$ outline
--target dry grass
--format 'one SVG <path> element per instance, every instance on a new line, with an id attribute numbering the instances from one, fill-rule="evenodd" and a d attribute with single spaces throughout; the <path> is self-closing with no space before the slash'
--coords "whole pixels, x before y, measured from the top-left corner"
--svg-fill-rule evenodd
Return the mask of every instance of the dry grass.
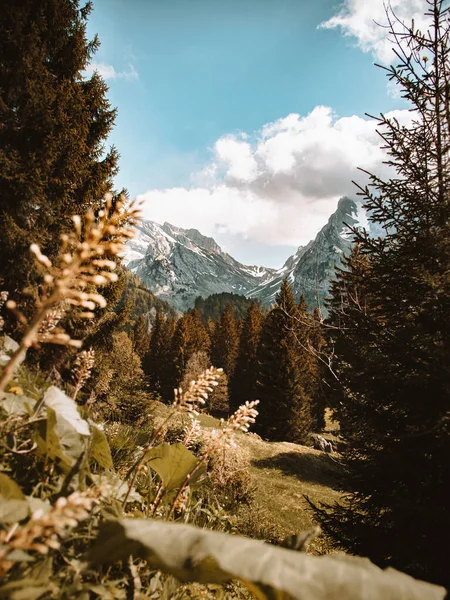
<path id="1" fill-rule="evenodd" d="M 288 536 L 310 528 L 314 523 L 312 510 L 305 498 L 306 495 L 313 503 L 331 503 L 338 499 L 345 490 L 345 482 L 342 468 L 338 463 L 339 455 L 330 455 L 312 448 L 286 442 L 265 442 L 255 435 L 236 433 L 235 438 L 238 447 L 234 450 L 227 450 L 230 464 L 230 472 L 236 464 L 240 473 L 247 472 L 250 479 L 249 484 L 252 490 L 252 500 L 250 504 L 240 504 L 234 507 L 237 518 L 237 528 L 242 534 L 271 541 L 279 541 Z M 331 419 L 331 414 L 327 411 L 326 420 L 326 431 L 321 434 L 328 439 L 338 442 L 339 426 Z M 217 428 L 221 425 L 218 420 L 206 414 L 200 414 L 199 419 L 204 429 Z M 321 537 L 314 539 L 310 547 L 312 552 L 322 553 L 330 550 L 326 541 Z M 156 402 L 152 416 L 158 421 L 162 421 L 169 407 Z M 181 423 L 174 423 L 174 427 L 180 427 Z"/>

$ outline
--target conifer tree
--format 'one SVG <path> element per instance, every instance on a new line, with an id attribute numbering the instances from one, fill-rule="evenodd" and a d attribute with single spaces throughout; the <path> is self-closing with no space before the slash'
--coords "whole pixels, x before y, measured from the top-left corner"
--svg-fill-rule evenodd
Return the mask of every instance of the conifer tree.
<path id="1" fill-rule="evenodd" d="M 208 318 L 205 327 L 211 344 L 211 341 L 213 338 L 215 330 L 215 322 L 210 318 Z"/>
<path id="2" fill-rule="evenodd" d="M 190 321 L 189 323 L 190 327 L 189 356 L 196 352 L 202 352 L 209 353 L 210 345 L 210 339 L 206 327 L 202 322 L 198 310 L 195 308 L 190 311 Z"/>
<path id="3" fill-rule="evenodd" d="M 142 366 L 145 374 L 149 382 L 151 390 L 161 395 L 165 400 L 170 401 L 173 399 L 173 392 L 174 386 L 172 382 L 170 364 L 172 341 L 175 328 L 175 321 L 172 317 L 167 317 L 162 311 L 158 311 L 152 330 L 151 335 L 149 349 L 144 356 Z"/>
<path id="4" fill-rule="evenodd" d="M 169 358 L 168 368 L 169 372 L 169 378 L 172 389 L 178 387 L 181 383 L 183 379 L 187 364 L 194 351 L 192 344 L 192 336 L 191 317 L 189 313 L 185 313 L 177 322 L 172 340 Z"/>
<path id="5" fill-rule="evenodd" d="M 260 304 L 253 300 L 248 310 L 242 326 L 235 369 L 229 383 L 230 397 L 230 409 L 232 413 L 242 404 L 246 401 L 257 400 L 257 388 L 256 384 L 257 370 L 257 355 L 264 316 Z"/>
<path id="6" fill-rule="evenodd" d="M 311 320 L 312 324 L 309 340 L 314 368 L 312 372 L 310 393 L 311 401 L 312 429 L 316 432 L 322 431 L 325 427 L 325 419 L 326 393 L 324 383 L 326 369 L 324 364 L 319 358 L 324 352 L 326 342 L 322 324 L 322 316 L 319 309 L 316 307 L 313 312 Z"/>
<path id="7" fill-rule="evenodd" d="M 322 526 L 349 550 L 366 555 L 381 565 L 391 565 L 418 577 L 446 585 L 450 584 L 447 553 L 441 547 L 450 532 L 450 505 L 448 501 L 450 445 L 449 421 L 450 337 L 450 283 L 448 273 L 450 261 L 450 171 L 449 167 L 450 121 L 448 110 L 448 91 L 450 87 L 449 43 L 450 39 L 449 11 L 441 0 L 431 0 L 427 2 L 430 31 L 419 31 L 392 19 L 391 35 L 396 42 L 398 65 L 387 70 L 388 77 L 397 83 L 415 111 L 411 125 L 403 127 L 394 119 L 380 117 L 379 128 L 389 155 L 391 178 L 384 180 L 371 175 L 370 185 L 362 190 L 370 220 L 386 229 L 386 237 L 373 239 L 363 232 L 354 232 L 359 245 L 347 263 L 348 272 L 340 272 L 332 290 L 330 313 L 332 339 L 338 359 L 334 368 L 341 385 L 337 414 L 343 425 L 348 443 L 347 464 L 353 476 L 353 492 L 347 500 L 322 513 Z"/>
<path id="8" fill-rule="evenodd" d="M 319 322 L 314 320 L 314 316 L 309 313 L 305 296 L 302 294 L 299 300 L 297 311 L 295 334 L 298 347 L 298 355 L 302 386 L 311 403 L 311 416 L 312 420 L 311 425 L 313 431 L 317 432 L 323 429 L 325 424 L 324 415 L 325 408 L 324 403 L 323 391 L 321 387 L 321 367 L 318 356 L 323 344 L 323 338 L 321 328 Z"/>
<path id="9" fill-rule="evenodd" d="M 132 332 L 133 349 L 138 355 L 142 360 L 149 349 L 150 339 L 150 335 L 147 317 L 141 314 L 137 318 L 134 325 Z"/>
<path id="10" fill-rule="evenodd" d="M 269 312 L 263 325 L 257 358 L 258 366 L 257 394 L 260 401 L 260 411 L 256 430 L 263 436 L 271 440 L 289 441 L 297 443 L 305 443 L 311 430 L 311 412 L 310 399 L 305 390 L 302 380 L 299 358 L 298 342 L 296 336 L 298 310 L 291 287 L 285 278 L 276 299 L 276 303 Z"/>
<path id="11" fill-rule="evenodd" d="M 237 325 L 232 305 L 228 304 L 225 308 L 220 320 L 216 324 L 214 334 L 211 345 L 211 361 L 213 365 L 219 368 L 223 368 L 228 377 L 232 376 L 235 366 L 237 355 L 239 338 L 238 338 Z"/>
<path id="12" fill-rule="evenodd" d="M 104 155 L 104 143 L 114 121 L 115 113 L 106 98 L 107 86 L 97 73 L 85 80 L 82 75 L 99 44 L 96 37 L 91 43 L 86 40 L 85 27 L 91 4 L 79 9 L 78 0 L 3 0 L 0 4 L 0 193 L 0 228 L 2 235 L 0 274 L 3 280 L 2 287 L 11 292 L 16 301 L 24 287 L 34 288 L 36 272 L 29 248 L 31 243 L 37 243 L 45 254 L 53 258 L 58 247 L 61 233 L 72 227 L 71 215 L 85 213 L 88 208 L 98 209 L 105 193 L 111 189 L 113 176 L 117 169 L 118 154 L 114 148 Z"/>

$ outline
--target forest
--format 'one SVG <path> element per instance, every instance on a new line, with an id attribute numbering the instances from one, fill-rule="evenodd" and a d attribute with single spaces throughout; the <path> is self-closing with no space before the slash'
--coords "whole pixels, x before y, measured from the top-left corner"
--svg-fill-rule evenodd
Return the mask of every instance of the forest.
<path id="1" fill-rule="evenodd" d="M 84 72 L 98 49 L 99 39 L 88 40 L 86 29 L 92 5 L 80 6 L 79 0 L 3 0 L 0 11 L 0 597 L 15 600 L 63 598 L 143 599 L 158 598 L 284 598 L 288 599 L 445 598 L 450 582 L 446 537 L 450 532 L 450 505 L 445 491 L 450 483 L 450 346 L 450 163 L 450 10 L 443 0 L 423 0 L 430 27 L 424 32 L 388 13 L 397 63 L 383 70 L 412 109 L 410 126 L 380 114 L 376 119 L 380 142 L 387 154 L 387 177 L 367 173 L 369 183 L 355 187 L 371 219 L 384 233 L 378 238 L 353 225 L 353 247 L 334 277 L 326 307 L 308 307 L 303 296 L 296 298 L 286 278 L 269 310 L 249 299 L 229 293 L 200 298 L 182 315 L 149 291 L 120 261 L 141 215 L 141 206 L 114 185 L 120 148 L 105 148 L 117 114 L 108 99 L 108 86 L 97 71 L 88 76 Z M 303 532 L 265 522 L 250 463 L 268 471 L 268 448 L 280 448 L 280 469 L 287 479 L 294 458 L 321 493 L 287 493 L 310 524 Z M 330 441 L 330 453 L 315 449 L 318 437 Z M 326 477 L 333 479 L 333 493 L 325 496 Z"/>

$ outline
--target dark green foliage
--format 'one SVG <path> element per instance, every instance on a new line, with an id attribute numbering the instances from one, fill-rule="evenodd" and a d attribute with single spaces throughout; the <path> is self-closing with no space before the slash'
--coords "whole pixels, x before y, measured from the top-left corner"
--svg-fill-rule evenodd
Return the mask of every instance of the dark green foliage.
<path id="1" fill-rule="evenodd" d="M 165 400 L 172 401 L 173 397 L 173 390 L 175 386 L 172 380 L 171 365 L 171 358 L 172 338 L 174 334 L 175 326 L 175 319 L 168 317 L 162 312 L 158 311 L 156 318 L 151 334 L 150 346 L 148 352 L 144 355 L 142 367 L 150 385 L 150 389 L 155 392 L 160 394 Z"/>
<path id="2" fill-rule="evenodd" d="M 393 176 L 385 182 L 372 175 L 370 186 L 362 191 L 371 220 L 385 228 L 385 239 L 370 239 L 363 233 L 354 232 L 358 245 L 347 262 L 348 272 L 340 271 L 333 286 L 330 307 L 331 336 L 337 356 L 335 370 L 341 385 L 336 410 L 348 442 L 345 458 L 353 477 L 354 492 L 347 501 L 322 514 L 323 527 L 351 552 L 364 553 L 381 565 L 389 564 L 423 578 L 450 585 L 447 555 L 442 546 L 450 532 L 450 505 L 448 501 L 450 446 L 449 418 L 450 340 L 450 283 L 448 272 L 450 261 L 449 210 L 450 174 L 448 162 L 450 131 L 447 93 L 450 83 L 448 11 L 439 0 L 429 3 L 431 28 L 428 36 L 407 27 L 399 42 L 407 58 L 388 70 L 388 76 L 400 85 L 405 96 L 421 114 L 407 129 L 381 115 L 379 126 L 390 156 Z"/>
<path id="3" fill-rule="evenodd" d="M 85 81 L 81 75 L 99 44 L 97 39 L 89 43 L 85 36 L 86 18 L 90 11 L 90 4 L 80 10 L 77 0 L 4 0 L 0 6 L 0 160 L 0 228 L 2 232 L 1 275 L 3 288 L 11 292 L 16 300 L 27 285 L 33 291 L 37 282 L 36 271 L 29 248 L 31 243 L 38 243 L 44 253 L 53 258 L 57 251 L 61 234 L 72 226 L 71 215 L 83 214 L 90 208 L 100 208 L 105 193 L 111 189 L 113 177 L 117 170 L 118 154 L 114 148 L 104 155 L 104 143 L 113 125 L 115 113 L 106 98 L 107 86 L 97 73 Z"/>
<path id="4" fill-rule="evenodd" d="M 258 393 L 256 384 L 257 362 L 257 355 L 264 316 L 260 304 L 254 301 L 252 301 L 245 317 L 241 330 L 239 346 L 235 370 L 229 384 L 230 392 L 230 408 L 233 413 L 244 402 L 258 399 Z"/>
<path id="5" fill-rule="evenodd" d="M 190 320 L 189 322 L 190 332 L 189 349 L 188 353 L 191 355 L 196 352 L 204 352 L 208 353 L 210 348 L 210 339 L 205 325 L 202 323 L 199 312 L 195 308 L 189 311 Z"/>
<path id="6" fill-rule="evenodd" d="M 271 440 L 289 441 L 297 443 L 306 443 L 311 429 L 311 400 L 304 388 L 299 358 L 299 347 L 296 337 L 298 310 L 291 287 L 286 279 L 284 280 L 274 306 L 269 312 L 263 325 L 258 355 L 257 395 L 260 402 L 256 429 L 262 436 Z"/>
<path id="7" fill-rule="evenodd" d="M 324 344 L 322 329 L 319 318 L 319 312 L 316 308 L 312 316 L 308 311 L 307 304 L 305 296 L 301 295 L 297 308 L 297 312 L 295 333 L 298 352 L 298 357 L 302 383 L 305 393 L 309 397 L 311 404 L 310 408 L 311 412 L 311 429 L 316 432 L 322 430 L 325 425 L 325 403 L 324 392 L 322 388 L 322 365 L 319 359 L 320 353 Z"/>
<path id="8" fill-rule="evenodd" d="M 124 273 L 125 287 L 121 300 L 120 299 L 119 307 L 128 300 L 131 302 L 132 308 L 131 316 L 134 320 L 139 315 L 148 313 L 153 321 L 158 311 L 160 311 L 171 317 L 177 317 L 178 313 L 170 304 L 158 298 L 150 292 L 140 278 L 127 269 L 123 268 Z"/>
<path id="9" fill-rule="evenodd" d="M 213 294 L 205 299 L 202 297 L 197 297 L 195 301 L 195 307 L 198 311 L 202 322 L 206 325 L 208 319 L 212 319 L 212 321 L 217 322 L 221 317 L 225 309 L 229 305 L 232 307 L 234 315 L 236 319 L 243 319 L 252 301 L 252 300 L 244 296 L 226 292 L 217 294 Z"/>
<path id="10" fill-rule="evenodd" d="M 227 376 L 231 377 L 235 367 L 238 349 L 238 332 L 237 325 L 232 305 L 228 304 L 225 308 L 220 320 L 216 324 L 214 334 L 211 343 L 211 363 L 218 368 L 223 368 Z"/>
<path id="11" fill-rule="evenodd" d="M 185 313 L 177 322 L 171 345 L 168 368 L 170 373 L 169 378 L 172 389 L 180 385 L 185 374 L 188 362 L 194 353 L 203 352 L 207 353 L 209 349 L 209 338 L 196 310 L 195 309 L 191 312 Z"/>
<path id="12" fill-rule="evenodd" d="M 143 315 L 139 315 L 136 320 L 133 329 L 131 333 L 131 337 L 133 342 L 133 348 L 140 358 L 142 359 L 149 350 L 150 340 L 150 335 L 148 319 Z"/>
<path id="13" fill-rule="evenodd" d="M 320 357 L 324 358 L 325 345 L 326 341 L 322 325 L 320 310 L 316 308 L 313 313 L 311 321 L 312 325 L 309 337 L 310 351 L 312 355 L 311 358 L 314 365 L 314 369 L 312 373 L 310 393 L 312 400 L 311 406 L 312 420 L 313 420 L 312 427 L 313 431 L 318 432 L 323 430 L 325 426 L 326 389 L 325 378 L 328 373 L 325 365 L 320 359 Z"/>

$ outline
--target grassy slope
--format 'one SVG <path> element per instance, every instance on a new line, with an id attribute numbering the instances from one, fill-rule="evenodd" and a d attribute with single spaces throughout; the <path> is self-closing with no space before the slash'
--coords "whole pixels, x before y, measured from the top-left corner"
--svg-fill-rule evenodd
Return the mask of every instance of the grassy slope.
<path id="1" fill-rule="evenodd" d="M 286 442 L 267 442 L 254 435 L 238 433 L 235 439 L 238 445 L 237 451 L 243 467 L 249 470 L 254 489 L 252 506 L 237 507 L 237 513 L 240 523 L 239 529 L 245 534 L 271 540 L 280 539 L 310 528 L 313 524 L 313 513 L 304 496 L 308 496 L 313 503 L 332 502 L 338 499 L 344 491 L 344 481 L 342 469 L 338 461 L 339 455 L 330 455 L 312 448 Z M 221 427 L 219 421 L 204 413 L 200 418 L 201 425 L 205 429 Z M 327 550 L 325 542 L 322 538 L 316 538 L 310 546 L 311 551 L 322 552 Z M 336 440 L 337 425 L 327 418 L 327 432 L 324 437 Z M 159 405 L 155 412 L 156 418 L 161 418 L 167 411 L 167 407 Z"/>

